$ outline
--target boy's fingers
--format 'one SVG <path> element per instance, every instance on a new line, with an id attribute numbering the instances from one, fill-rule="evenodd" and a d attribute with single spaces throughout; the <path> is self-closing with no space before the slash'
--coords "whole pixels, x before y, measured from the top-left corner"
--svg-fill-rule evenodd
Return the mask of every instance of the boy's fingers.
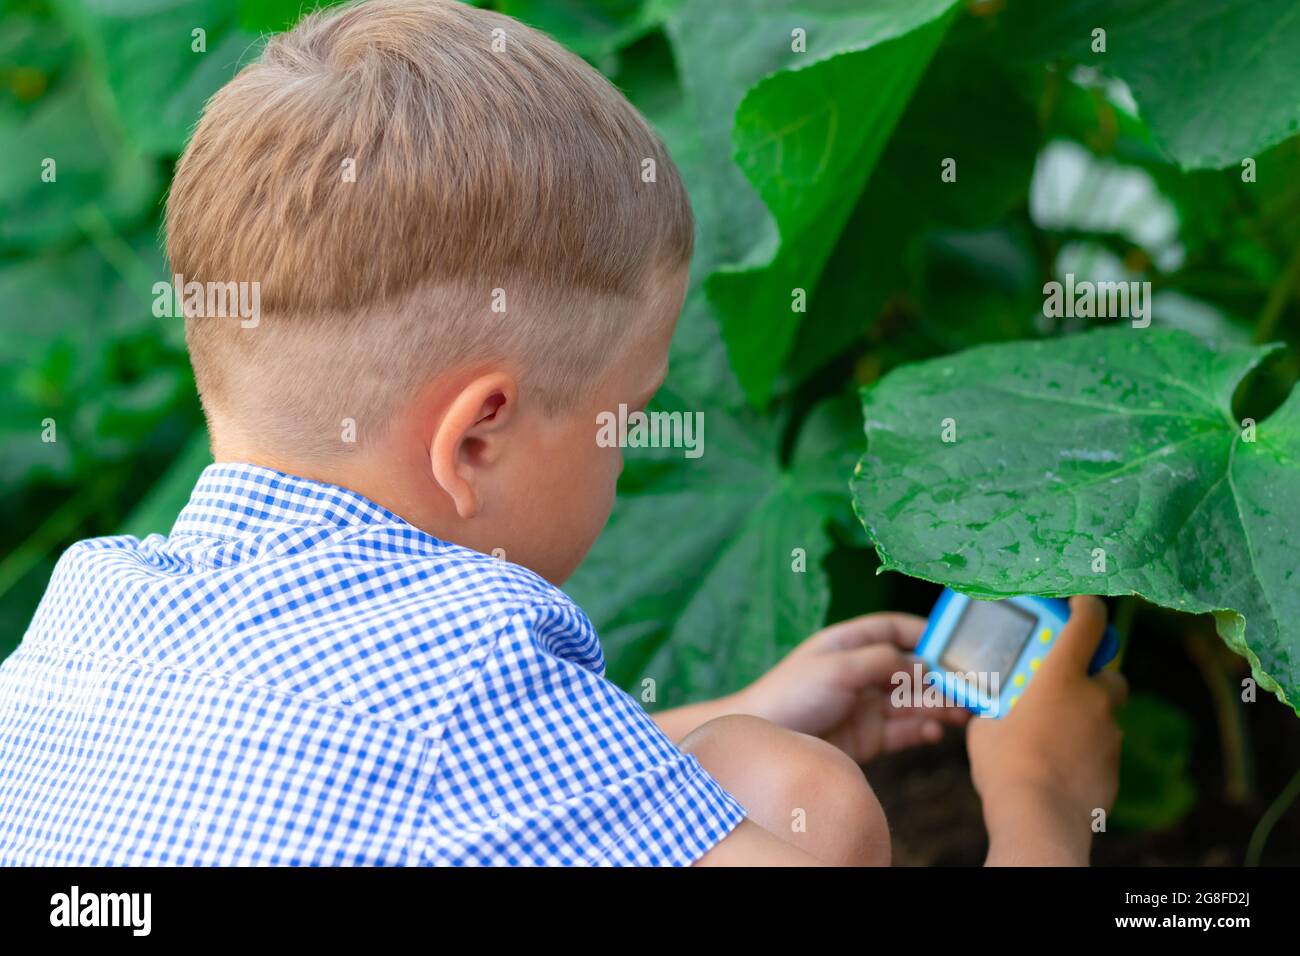
<path id="1" fill-rule="evenodd" d="M 1102 670 L 1093 678 L 1106 693 L 1110 700 L 1112 709 L 1117 709 L 1125 703 L 1128 697 L 1129 690 L 1126 678 L 1119 671 Z"/>
<path id="2" fill-rule="evenodd" d="M 921 745 L 937 743 L 944 736 L 944 725 L 932 716 L 914 712 L 905 717 L 889 721 L 884 728 L 882 744 L 885 752 L 893 752 Z"/>
<path id="3" fill-rule="evenodd" d="M 877 644 L 888 644 L 907 649 L 915 647 L 924 631 L 927 619 L 915 615 L 893 612 L 878 612 L 849 619 L 826 628 L 817 635 L 815 642 L 820 650 L 843 650 Z"/>
<path id="4" fill-rule="evenodd" d="M 1070 617 L 1043 664 L 1044 673 L 1066 676 L 1085 674 L 1098 647 L 1106 624 L 1107 614 L 1104 603 L 1097 597 L 1089 595 L 1081 595 L 1070 598 Z"/>
<path id="5" fill-rule="evenodd" d="M 892 720 L 910 719 L 918 715 L 926 716 L 944 725 L 956 727 L 965 725 L 973 716 L 972 712 L 965 707 L 954 702 L 948 702 L 938 705 L 917 705 L 907 700 L 895 706 L 891 700 L 884 713 L 886 718 Z"/>
<path id="6" fill-rule="evenodd" d="M 902 671 L 911 676 L 916 658 L 891 644 L 870 644 L 846 652 L 826 661 L 834 670 L 833 677 L 843 686 L 856 690 L 872 687 L 891 687 L 894 675 Z"/>

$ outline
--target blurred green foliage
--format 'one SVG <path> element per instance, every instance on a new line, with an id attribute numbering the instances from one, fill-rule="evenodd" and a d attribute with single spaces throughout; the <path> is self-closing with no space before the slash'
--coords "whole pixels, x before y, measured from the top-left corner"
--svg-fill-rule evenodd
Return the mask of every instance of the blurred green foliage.
<path id="1" fill-rule="evenodd" d="M 905 579 L 872 577 L 877 561 L 851 511 L 845 483 L 863 444 L 855 390 L 899 364 L 989 342 L 1060 335 L 1090 323 L 1043 318 L 1042 284 L 1067 269 L 1081 278 L 1144 278 L 1156 288 L 1155 323 L 1219 341 L 1284 338 L 1292 347 L 1249 383 L 1255 401 L 1275 404 L 1294 382 L 1300 224 L 1300 57 L 1293 0 L 1061 0 L 499 0 L 496 6 L 546 30 L 606 73 L 658 127 L 687 180 L 698 219 L 698 255 L 660 406 L 705 411 L 709 454 L 696 461 L 652 451 L 630 456 L 611 525 L 569 587 L 601 629 L 614 679 L 631 688 L 654 674 L 662 705 L 733 689 L 833 615 L 919 602 Z M 152 284 L 168 275 L 160 251 L 160 207 L 173 165 L 205 99 L 260 49 L 261 36 L 292 24 L 303 6 L 291 0 L 0 0 L 0 474 L 6 519 L 0 530 L 0 657 L 17 644 L 61 549 L 80 536 L 166 530 L 207 454 L 179 321 L 152 317 Z M 956 160 L 956 181 L 940 178 L 945 159 Z M 807 570 L 790 571 L 798 547 Z"/>

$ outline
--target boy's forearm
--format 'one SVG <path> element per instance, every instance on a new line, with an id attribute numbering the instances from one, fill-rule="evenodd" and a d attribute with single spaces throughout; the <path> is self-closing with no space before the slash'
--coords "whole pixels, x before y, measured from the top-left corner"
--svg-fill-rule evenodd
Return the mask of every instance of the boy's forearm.
<path id="1" fill-rule="evenodd" d="M 745 712 L 740 703 L 739 696 L 733 694 L 716 699 L 664 710 L 651 714 L 652 719 L 674 743 L 679 743 L 692 731 L 703 724 L 718 717 Z"/>
<path id="2" fill-rule="evenodd" d="M 989 836 L 989 850 L 985 866 L 1088 866 L 1093 835 L 1086 821 L 1065 818 L 1041 801 L 1026 795 L 1014 799 L 998 801 L 992 808 L 985 802 L 985 821 Z"/>

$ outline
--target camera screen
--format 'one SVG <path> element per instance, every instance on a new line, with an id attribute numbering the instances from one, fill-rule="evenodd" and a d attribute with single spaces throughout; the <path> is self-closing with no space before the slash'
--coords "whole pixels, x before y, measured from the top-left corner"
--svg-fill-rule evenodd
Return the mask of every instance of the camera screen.
<path id="1" fill-rule="evenodd" d="M 1015 665 L 1036 623 L 1036 617 L 1006 601 L 987 601 L 971 600 L 954 628 L 953 634 L 942 654 L 940 663 L 947 670 L 960 673 L 976 672 L 999 675 L 999 681 Z"/>

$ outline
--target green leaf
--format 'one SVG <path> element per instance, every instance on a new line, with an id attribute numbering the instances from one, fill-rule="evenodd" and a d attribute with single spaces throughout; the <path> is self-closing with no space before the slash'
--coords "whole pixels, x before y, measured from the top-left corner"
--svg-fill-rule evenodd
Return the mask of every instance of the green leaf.
<path id="1" fill-rule="evenodd" d="M 655 680 L 657 705 L 666 706 L 733 691 L 759 676 L 788 650 L 823 624 L 831 596 L 822 564 L 831 547 L 825 524 L 844 507 L 844 469 L 855 453 L 854 429 L 844 427 L 845 404 L 831 401 L 814 409 L 788 467 L 779 462 L 780 425 L 743 411 L 735 416 L 711 410 L 705 414 L 704 453 L 688 460 L 680 449 L 630 450 L 611 522 L 566 588 L 594 620 L 608 654 L 611 679 L 637 693 L 646 678 Z M 655 409 L 691 411 L 674 396 L 661 391 Z M 807 570 L 793 571 L 794 549 L 803 549 Z"/>
<path id="2" fill-rule="evenodd" d="M 1214 612 L 1223 640 L 1251 662 L 1257 681 L 1294 707 L 1300 700 L 1300 592 L 1294 579 L 1300 566 L 1300 389 L 1256 428 L 1255 441 L 1248 440 L 1231 407 L 1238 384 L 1274 347 L 1221 346 L 1217 351 L 1185 332 L 1121 327 L 1052 340 L 988 346 L 898 369 L 864 392 L 867 448 L 853 479 L 854 506 L 886 567 L 983 597 L 1019 594 L 1136 594 L 1162 606 L 1195 613 Z M 956 428 L 954 442 L 942 440 L 946 421 Z"/>
<path id="3" fill-rule="evenodd" d="M 988 310 L 989 323 L 977 321 L 972 314 L 972 283 L 953 283 L 952 276 L 932 277 L 926 258 L 915 249 L 929 230 L 990 225 L 1025 203 L 1039 140 L 1037 116 L 1015 82 L 975 44 L 953 42 L 954 30 L 924 76 L 869 180 L 824 269 L 785 365 L 788 373 L 798 382 L 871 330 L 889 299 L 903 292 L 920 293 L 931 328 L 919 330 L 911 316 L 900 324 L 913 357 L 936 353 L 935 343 L 961 337 L 972 345 L 989 326 L 1017 328 L 1016 335 L 998 334 L 996 338 L 1024 337 L 1033 328 L 1003 300 Z M 988 233 L 968 245 L 984 247 L 971 254 L 1006 258 L 1005 240 Z M 944 182 L 940 176 L 942 161 L 955 160 L 956 181 Z M 1037 282 L 1029 291 L 1041 303 Z M 961 303 L 958 310 L 948 309 L 948 302 Z M 982 77 L 972 89 L 970 76 Z"/>
<path id="4" fill-rule="evenodd" d="M 344 0 L 238 0 L 238 25 L 244 30 L 254 34 L 275 33 L 287 30 L 309 13 L 341 3 Z"/>
<path id="5" fill-rule="evenodd" d="M 238 23 L 239 27 L 252 33 L 278 33 L 286 30 L 297 22 L 307 12 L 311 10 L 317 5 L 309 0 L 238 0 Z M 331 5 L 328 0 L 319 6 Z"/>
<path id="6" fill-rule="evenodd" d="M 1218 168 L 1238 164 L 1300 131 L 1300 55 L 1300 6 L 1292 0 L 1068 0 L 1050 3 L 1024 0 L 1011 5 L 1001 17 L 1008 31 L 1008 51 L 1046 58 L 1069 57 L 1127 82 L 1158 144 L 1185 169 Z M 1093 30 L 1105 29 L 1105 52 L 1094 52 Z"/>
<path id="7" fill-rule="evenodd" d="M 698 226 L 697 254 L 692 257 L 688 294 L 671 343 L 669 384 L 674 391 L 701 406 L 712 408 L 735 408 L 744 404 L 743 394 L 729 363 L 720 328 L 705 295 L 703 283 L 711 267 L 708 251 L 700 248 L 706 240 L 703 235 L 704 223 L 723 219 L 726 197 L 714 188 L 704 143 L 679 103 L 650 116 L 680 170 L 692 202 Z M 656 102 L 671 101 L 672 97 L 661 91 L 652 95 Z"/>
<path id="8" fill-rule="evenodd" d="M 712 190 L 729 198 L 724 217 L 701 218 L 701 256 L 715 272 L 705 286 L 719 316 L 732 365 L 750 401 L 759 406 L 770 398 L 774 380 L 793 341 L 797 317 L 791 308 L 793 288 L 812 289 L 889 134 L 944 31 L 955 0 L 883 0 L 868 7 L 847 1 L 799 6 L 773 0 L 721 3 L 687 2 L 668 23 L 685 92 L 692 107 L 706 155 L 712 160 Z M 806 30 L 807 52 L 792 51 L 792 30 Z"/>
<path id="9" fill-rule="evenodd" d="M 1109 102 L 1098 90 L 1062 83 L 1049 122 L 1051 135 L 1066 135 L 1087 145 L 1093 152 L 1145 170 L 1157 183 L 1161 192 L 1176 205 L 1179 219 L 1178 243 L 1186 248 L 1188 260 L 1196 265 L 1186 274 L 1192 282 L 1204 282 L 1206 271 L 1221 279 L 1223 269 L 1244 266 L 1242 280 L 1256 279 L 1267 285 L 1285 268 L 1286 261 L 1300 241 L 1300 218 L 1295 215 L 1300 203 L 1300 137 L 1292 137 L 1265 151 L 1253 154 L 1256 164 L 1254 181 L 1243 181 L 1244 170 L 1234 163 L 1224 170 L 1184 171 L 1171 164 L 1153 141 L 1150 131 L 1139 119 Z"/>
<path id="10" fill-rule="evenodd" d="M 651 123 L 666 145 L 685 182 L 697 223 L 696 254 L 692 257 L 687 297 L 671 344 L 669 390 L 701 407 L 734 408 L 744 405 L 744 397 L 730 367 L 718 323 L 704 294 L 703 282 L 712 267 L 712 258 L 704 247 L 703 223 L 715 223 L 724 219 L 728 197 L 714 189 L 714 169 L 697 125 L 687 110 L 674 72 L 672 52 L 663 33 L 655 31 L 620 52 L 617 69 L 610 78 Z"/>
<path id="11" fill-rule="evenodd" d="M 128 3 L 111 3 L 106 0 L 60 0 L 59 7 L 91 53 L 92 61 L 105 80 L 123 127 L 141 149 L 158 155 L 179 155 L 206 100 L 258 51 L 258 37 L 238 27 L 237 0 L 134 0 Z M 202 31 L 202 50 L 196 50 L 196 31 Z"/>
<path id="12" fill-rule="evenodd" d="M 499 10 L 547 33 L 569 49 L 583 56 L 598 57 L 612 53 L 642 36 L 657 25 L 663 18 L 665 4 L 640 0 L 605 0 L 596 4 L 585 0 L 499 0 Z"/>

